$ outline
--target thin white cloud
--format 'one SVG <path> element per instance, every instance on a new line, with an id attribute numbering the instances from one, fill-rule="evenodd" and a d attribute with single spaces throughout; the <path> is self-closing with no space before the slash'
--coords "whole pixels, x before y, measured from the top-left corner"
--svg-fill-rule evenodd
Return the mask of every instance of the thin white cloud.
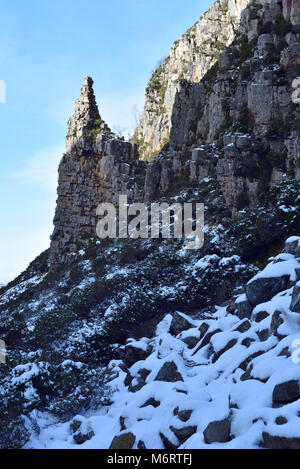
<path id="1" fill-rule="evenodd" d="M 41 186 L 48 190 L 56 189 L 57 183 L 57 173 L 59 162 L 64 152 L 64 144 L 60 144 L 55 146 L 46 148 L 39 151 L 25 161 L 22 168 L 10 174 L 11 178 L 15 179 L 24 184 Z"/>

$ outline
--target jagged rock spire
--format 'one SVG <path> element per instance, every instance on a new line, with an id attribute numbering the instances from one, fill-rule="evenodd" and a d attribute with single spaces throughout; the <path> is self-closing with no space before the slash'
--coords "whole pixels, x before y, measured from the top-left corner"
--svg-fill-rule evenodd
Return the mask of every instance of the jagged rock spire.
<path id="1" fill-rule="evenodd" d="M 86 77 L 82 86 L 79 97 L 75 103 L 73 116 L 68 120 L 68 130 L 66 138 L 66 151 L 68 152 L 72 151 L 74 144 L 78 142 L 78 140 L 90 137 L 94 134 L 106 133 L 110 131 L 108 127 L 101 117 L 99 111 L 96 101 L 93 89 L 93 79 L 90 77 Z"/>

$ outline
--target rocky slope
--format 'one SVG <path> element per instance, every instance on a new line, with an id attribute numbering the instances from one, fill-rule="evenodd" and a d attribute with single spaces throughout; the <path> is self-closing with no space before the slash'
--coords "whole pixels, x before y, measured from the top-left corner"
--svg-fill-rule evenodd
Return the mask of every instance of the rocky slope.
<path id="1" fill-rule="evenodd" d="M 167 201 L 189 202 L 206 199 L 206 243 L 201 251 L 184 251 L 182 240 L 122 240 L 100 241 L 96 239 L 83 243 L 64 265 L 54 272 L 49 270 L 49 250 L 43 253 L 15 280 L 0 290 L 0 336 L 7 346 L 7 364 L 0 364 L 0 391 L 2 398 L 0 404 L 0 448 L 34 447 L 70 447 L 77 443 L 106 448 L 125 426 L 139 438 L 143 437 L 127 420 L 128 414 L 125 402 L 131 395 L 132 387 L 142 384 L 128 376 L 124 384 L 129 368 L 132 378 L 138 377 L 141 363 L 132 368 L 124 354 L 123 346 L 130 336 L 139 341 L 138 348 L 156 340 L 156 325 L 167 316 L 163 323 L 168 325 L 170 315 L 180 312 L 193 327 L 185 336 L 172 342 L 179 344 L 172 353 L 167 350 L 148 365 L 158 372 L 165 358 L 182 364 L 181 348 L 185 350 L 185 358 L 192 354 L 189 346 L 200 344 L 200 332 L 196 330 L 207 320 L 212 333 L 214 324 L 224 332 L 220 337 L 226 347 L 234 330 L 245 316 L 249 318 L 251 333 L 248 341 L 245 333 L 237 346 L 246 355 L 259 350 L 269 350 L 270 344 L 277 344 L 277 336 L 272 337 L 265 348 L 267 320 L 261 325 L 250 315 L 256 301 L 249 292 L 250 306 L 243 296 L 236 306 L 231 297 L 242 294 L 242 286 L 259 270 L 253 264 L 263 267 L 266 257 L 279 255 L 284 237 L 299 233 L 300 205 L 300 183 L 287 180 L 272 188 L 262 205 L 233 221 L 225 216 L 227 209 L 223 196 L 214 180 L 208 178 L 193 187 L 189 185 Z M 290 341 L 297 332 L 297 309 L 292 316 L 289 311 L 291 291 L 297 280 L 293 274 L 287 286 L 287 278 L 298 265 L 293 256 L 298 254 L 293 240 L 290 256 L 277 257 L 275 262 L 288 261 L 291 271 L 276 276 L 268 285 L 267 294 L 278 295 L 279 287 L 286 300 L 274 300 L 286 321 L 295 318 L 294 327 L 279 333 L 287 336 L 278 347 Z M 159 432 L 176 445 L 180 444 L 162 421 L 160 426 L 156 426 L 155 439 L 144 438 L 146 446 L 161 447 L 170 443 L 160 437 Z M 205 370 L 205 376 L 217 379 L 214 371 L 221 363 L 210 365 L 223 346 L 219 346 L 201 363 L 209 365 Z M 224 404 L 219 413 L 209 406 L 211 420 L 222 418 L 221 414 L 229 409 Z M 103 434 L 102 420 L 88 421 L 84 419 L 108 414 L 104 428 L 111 429 Z M 121 374 L 115 384 L 123 396 L 114 393 L 109 384 L 117 372 Z M 235 372 L 229 364 L 224 377 L 236 379 L 242 372 Z M 180 410 L 193 410 L 178 402 L 187 395 L 175 393 Z M 137 354 L 134 348 L 132 362 L 147 359 L 145 354 Z M 152 417 L 152 406 L 145 409 L 145 425 Z M 199 421 L 199 437 L 209 417 L 208 413 L 206 419 Z M 191 380 L 189 376 L 180 364 L 179 370 L 184 380 Z M 166 401 L 168 420 L 176 406 L 172 406 Z M 132 415 L 133 423 L 137 413 L 146 400 L 139 403 Z M 73 422 L 71 435 L 68 423 L 78 414 L 77 422 Z M 263 358 L 266 368 L 270 366 L 267 352 Z M 113 368 L 109 363 L 124 357 L 124 366 L 118 360 Z M 256 408 L 256 414 L 265 415 L 266 410 Z M 182 388 L 190 393 L 194 392 L 192 385 Z M 241 447 L 246 443 L 242 438 L 235 443 Z M 266 387 L 266 399 L 270 399 L 270 387 Z M 262 305 L 272 315 L 272 306 Z M 258 442 L 260 428 L 256 427 L 255 433 Z M 155 394 L 154 399 L 159 402 L 162 394 Z M 177 420 L 168 424 L 177 428 Z M 81 435 L 84 427 L 88 429 L 85 436 Z M 200 375 L 195 374 L 195 387 Z M 260 295 L 259 302 L 268 300 Z M 157 342 L 163 337 L 159 331 Z M 173 327 L 172 334 L 179 334 Z M 204 339 L 209 342 L 210 334 Z M 220 406 L 215 399 L 216 409 Z M 158 424 L 159 412 L 155 418 Z"/>
<path id="2" fill-rule="evenodd" d="M 199 82 L 216 61 L 221 51 L 232 42 L 240 22 L 241 11 L 245 8 L 249 0 L 217 0 L 213 5 L 200 19 L 195 25 L 191 28 L 173 45 L 170 55 L 156 70 L 150 80 L 146 90 L 145 107 L 136 134 L 136 138 L 139 143 L 142 159 L 151 160 L 169 140 L 171 125 L 171 117 L 176 94 L 180 86 L 179 83 L 182 78 L 194 83 Z"/>
<path id="3" fill-rule="evenodd" d="M 230 448 L 241 448 L 300 449 L 300 383 L 299 378 L 300 346 L 299 334 L 300 320 L 300 237 L 294 237 L 287 240 L 283 252 L 272 259 L 264 270 L 249 281 L 243 294 L 234 297 L 227 306 L 220 307 L 190 316 L 176 312 L 166 315 L 155 329 L 152 337 L 144 337 L 138 340 L 128 339 L 125 346 L 118 350 L 121 359 L 112 361 L 108 366 L 113 375 L 109 385 L 111 392 L 110 405 L 89 416 L 77 415 L 69 422 L 59 425 L 50 424 L 37 435 L 33 435 L 27 447 L 49 448 L 58 447 L 71 448 L 79 444 L 86 448 L 140 449 L 149 448 L 173 449 Z M 207 266 L 215 262 L 214 256 L 207 256 L 193 266 L 195 276 L 199 275 L 205 262 Z"/>

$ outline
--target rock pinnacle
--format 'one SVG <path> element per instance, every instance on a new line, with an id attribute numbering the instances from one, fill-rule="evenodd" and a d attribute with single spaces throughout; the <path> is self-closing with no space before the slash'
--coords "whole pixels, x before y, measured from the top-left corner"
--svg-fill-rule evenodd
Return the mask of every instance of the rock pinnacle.
<path id="1" fill-rule="evenodd" d="M 68 120 L 68 130 L 66 138 L 66 151 L 70 152 L 74 146 L 74 144 L 78 142 L 78 139 L 82 139 L 90 137 L 94 134 L 107 133 L 109 129 L 105 122 L 101 118 L 94 94 L 93 85 L 93 79 L 90 77 L 86 77 L 82 86 L 79 97 L 75 103 L 73 116 Z"/>

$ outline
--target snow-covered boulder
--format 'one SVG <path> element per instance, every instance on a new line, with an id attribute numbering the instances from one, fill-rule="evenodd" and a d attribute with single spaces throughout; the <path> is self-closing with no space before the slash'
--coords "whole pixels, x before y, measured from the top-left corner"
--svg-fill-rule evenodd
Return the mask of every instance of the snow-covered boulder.
<path id="1" fill-rule="evenodd" d="M 263 446 L 268 449 L 280 450 L 293 449 L 300 449 L 300 438 L 289 438 L 282 436 L 277 435 L 272 435 L 266 432 L 263 432 Z"/>
<path id="2" fill-rule="evenodd" d="M 171 430 L 175 435 L 181 444 L 187 440 L 194 434 L 197 432 L 197 426 L 185 426 L 180 428 L 176 428 L 173 426 L 170 427 Z"/>
<path id="3" fill-rule="evenodd" d="M 248 300 L 246 295 L 244 294 L 237 298 L 237 299 L 235 303 L 238 313 L 238 317 L 241 319 L 247 318 L 250 319 L 252 312 L 253 308 Z"/>
<path id="4" fill-rule="evenodd" d="M 300 398 L 300 389 L 298 380 L 290 380 L 276 385 L 273 391 L 273 407 L 277 407 L 282 406 L 289 403 L 294 402 Z"/>
<path id="5" fill-rule="evenodd" d="M 230 416 L 220 421 L 214 421 L 208 424 L 203 433 L 206 444 L 216 443 L 214 442 L 224 443 L 229 442 L 231 438 L 231 421 Z"/>
<path id="6" fill-rule="evenodd" d="M 130 432 L 128 432 L 114 437 L 112 441 L 109 449 L 116 450 L 125 450 L 132 449 L 133 446 L 136 440 L 136 438 L 134 434 Z"/>
<path id="7" fill-rule="evenodd" d="M 294 288 L 293 291 L 292 299 L 290 309 L 295 312 L 300 313 L 300 282 L 298 282 Z"/>
<path id="8" fill-rule="evenodd" d="M 288 287 L 289 281 L 295 277 L 295 269 L 299 267 L 299 264 L 296 260 L 293 255 L 286 253 L 287 254 L 282 254 L 273 259 L 273 261 L 267 265 L 265 269 L 259 273 L 248 282 L 245 288 L 246 295 L 249 302 L 254 306 L 271 300 L 274 296 Z"/>
<path id="9" fill-rule="evenodd" d="M 85 418 L 85 417 L 77 415 L 79 416 L 74 417 L 70 424 L 70 430 L 71 430 L 74 441 L 76 444 L 80 445 L 91 439 L 95 434 L 90 422 Z"/>
<path id="10" fill-rule="evenodd" d="M 182 381 L 184 380 L 179 372 L 177 367 L 175 363 L 171 361 L 172 362 L 165 362 L 161 369 L 159 371 L 155 379 L 155 381 L 173 382 Z"/>
<path id="11" fill-rule="evenodd" d="M 176 336 L 182 332 L 192 328 L 193 326 L 192 322 L 188 320 L 188 318 L 184 315 L 180 313 L 176 312 L 175 311 L 172 315 L 172 321 L 170 327 L 170 333 L 175 336 Z"/>
<path id="12" fill-rule="evenodd" d="M 286 253 L 290 254 L 295 255 L 298 248 L 299 246 L 300 248 L 300 237 L 296 236 L 292 236 L 294 237 L 291 237 L 286 240 L 283 252 Z"/>

